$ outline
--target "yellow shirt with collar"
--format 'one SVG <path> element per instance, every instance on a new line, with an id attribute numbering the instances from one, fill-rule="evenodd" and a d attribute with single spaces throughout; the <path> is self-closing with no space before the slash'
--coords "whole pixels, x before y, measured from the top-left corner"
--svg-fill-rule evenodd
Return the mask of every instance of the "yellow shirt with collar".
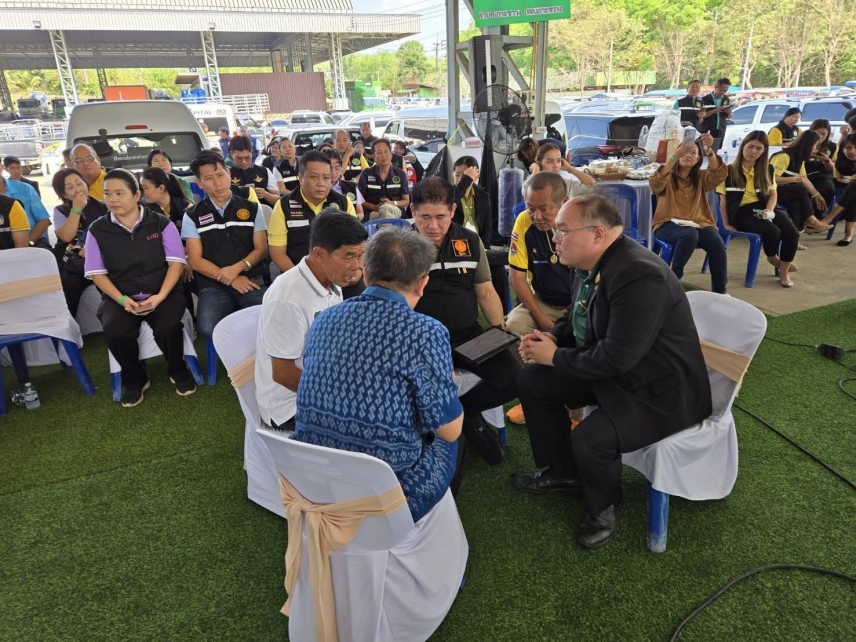
<path id="1" fill-rule="evenodd" d="M 274 206 L 268 225 L 268 246 L 287 247 L 287 227 L 285 221 L 284 213 L 281 207 L 281 198 Z M 301 188 L 300 193 L 307 205 L 316 216 L 326 207 L 327 199 L 318 205 L 314 205 L 307 200 Z M 356 218 L 356 212 L 353 204 L 348 198 L 346 212 Z"/>
<path id="2" fill-rule="evenodd" d="M 791 160 L 788 154 L 780 153 L 774 155 L 770 160 L 770 165 L 772 165 L 774 169 L 774 176 L 782 176 L 787 170 Z M 805 175 L 805 163 L 801 163 L 799 172 L 801 175 Z"/>
<path id="3" fill-rule="evenodd" d="M 89 188 L 88 192 L 90 197 L 102 202 L 104 201 L 104 197 L 103 184 L 106 173 L 106 170 L 102 168 L 96 180 Z"/>
<path id="4" fill-rule="evenodd" d="M 743 196 L 740 203 L 740 207 L 757 202 L 759 202 L 754 183 L 755 170 L 754 166 L 748 170 L 744 166 L 742 169 L 746 182 Z M 725 181 L 715 188 L 718 195 L 726 195 Z M 772 191 L 777 189 L 777 184 L 773 181 L 768 188 Z"/>

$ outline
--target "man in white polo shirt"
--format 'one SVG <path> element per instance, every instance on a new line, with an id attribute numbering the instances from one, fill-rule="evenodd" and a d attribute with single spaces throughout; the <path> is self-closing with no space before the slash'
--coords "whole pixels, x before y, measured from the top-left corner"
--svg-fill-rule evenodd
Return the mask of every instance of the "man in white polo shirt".
<path id="1" fill-rule="evenodd" d="M 310 229 L 309 252 L 299 263 L 275 280 L 264 296 L 258 333 L 255 372 L 256 394 L 262 422 L 275 429 L 293 431 L 296 411 L 296 394 L 302 370 L 303 348 L 308 331 L 315 318 L 328 308 L 342 302 L 341 288 L 356 284 L 362 277 L 363 258 L 367 232 L 356 218 L 337 209 L 330 208 L 322 211 L 313 221 Z"/>

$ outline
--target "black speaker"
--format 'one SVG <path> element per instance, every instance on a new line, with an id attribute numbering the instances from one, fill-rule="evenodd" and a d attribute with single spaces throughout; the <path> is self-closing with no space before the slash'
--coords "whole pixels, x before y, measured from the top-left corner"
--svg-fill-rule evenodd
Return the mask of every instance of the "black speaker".
<path id="1" fill-rule="evenodd" d="M 485 104 L 485 99 L 479 95 L 491 84 L 507 84 L 505 80 L 506 75 L 501 58 L 502 54 L 502 36 L 475 36 L 468 41 L 470 86 L 474 113 L 486 111 L 489 106 Z"/>

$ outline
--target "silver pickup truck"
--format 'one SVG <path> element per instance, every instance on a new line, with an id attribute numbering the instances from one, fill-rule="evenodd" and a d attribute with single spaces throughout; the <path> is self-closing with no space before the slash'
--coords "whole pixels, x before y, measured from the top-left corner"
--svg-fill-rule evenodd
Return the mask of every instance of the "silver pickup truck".
<path id="1" fill-rule="evenodd" d="M 0 125 L 0 159 L 9 156 L 14 156 L 20 159 L 24 174 L 40 169 L 42 164 L 42 156 L 45 144 L 41 129 L 38 125 L 20 125 L 13 124 L 9 125 Z"/>

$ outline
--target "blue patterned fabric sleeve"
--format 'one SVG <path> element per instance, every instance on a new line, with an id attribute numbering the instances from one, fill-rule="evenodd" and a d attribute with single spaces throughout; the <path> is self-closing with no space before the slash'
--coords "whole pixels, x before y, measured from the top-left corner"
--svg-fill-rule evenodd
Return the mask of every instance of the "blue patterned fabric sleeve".
<path id="1" fill-rule="evenodd" d="M 452 377 L 453 367 L 448 331 L 439 322 L 435 321 L 426 328 L 422 362 L 418 366 L 414 375 L 416 387 L 415 394 L 418 414 L 423 434 L 428 431 L 434 431 L 460 416 L 463 410 L 457 394 L 457 386 Z"/>

